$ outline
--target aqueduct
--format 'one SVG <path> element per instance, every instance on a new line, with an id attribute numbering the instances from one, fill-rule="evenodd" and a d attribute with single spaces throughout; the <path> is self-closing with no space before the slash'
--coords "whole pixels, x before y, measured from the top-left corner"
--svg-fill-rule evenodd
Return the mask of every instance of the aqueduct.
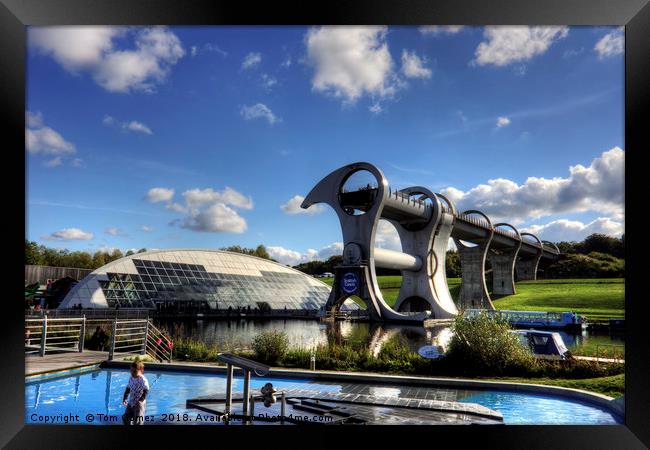
<path id="1" fill-rule="evenodd" d="M 492 294 L 497 295 L 515 294 L 515 275 L 520 280 L 535 280 L 540 260 L 554 260 L 561 253 L 554 244 L 540 240 L 530 233 L 521 233 L 512 225 L 505 223 L 492 223 L 488 216 L 477 210 L 459 212 L 451 200 L 420 185 L 399 190 L 391 189 L 382 171 L 370 163 L 360 162 L 341 167 L 325 177 L 310 191 L 300 207 L 307 208 L 314 204 L 325 203 L 334 209 L 340 221 L 344 245 L 342 265 L 336 268 L 333 288 L 325 307 L 326 311 L 335 311 L 351 296 L 359 296 L 366 305 L 369 317 L 372 321 L 422 321 L 430 318 L 443 319 L 453 317 L 459 313 L 447 285 L 445 263 L 448 241 L 452 237 L 460 254 L 462 280 L 458 305 L 462 308 L 479 308 L 494 309 L 486 281 L 486 261 L 490 262 L 492 274 Z M 392 308 L 386 303 L 379 288 L 376 273 L 377 268 L 398 269 L 402 274 L 402 282 L 396 303 Z M 398 232 L 402 248 L 401 252 L 375 247 L 375 239 L 381 219 L 391 222 Z M 356 189 L 346 189 L 346 182 L 358 172 L 367 172 L 374 181 Z"/>

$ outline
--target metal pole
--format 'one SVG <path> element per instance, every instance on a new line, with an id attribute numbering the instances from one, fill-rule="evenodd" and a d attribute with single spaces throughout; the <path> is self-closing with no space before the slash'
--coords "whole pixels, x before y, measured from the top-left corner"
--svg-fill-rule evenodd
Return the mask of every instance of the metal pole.
<path id="1" fill-rule="evenodd" d="M 143 342 L 142 355 L 145 355 L 146 353 L 146 349 L 148 337 L 149 329 L 149 319 L 147 319 L 145 330 L 144 338 Z"/>
<path id="2" fill-rule="evenodd" d="M 254 395 L 251 394 L 249 399 L 250 403 L 250 411 L 251 421 L 255 420 L 254 419 L 255 403 Z"/>
<path id="3" fill-rule="evenodd" d="M 280 421 L 282 425 L 284 422 L 285 415 L 286 403 L 285 393 L 284 390 L 281 394 L 281 402 Z"/>
<path id="4" fill-rule="evenodd" d="M 43 318 L 42 327 L 40 352 L 40 356 L 45 356 L 46 339 L 47 335 L 47 315 L 44 315 Z"/>
<path id="5" fill-rule="evenodd" d="M 112 330 L 111 341 L 109 349 L 109 355 L 108 359 L 113 361 L 115 346 L 116 341 L 117 325 L 117 318 L 116 318 L 113 323 Z"/>
<path id="6" fill-rule="evenodd" d="M 232 364 L 227 364 L 227 372 L 226 399 L 224 412 L 228 415 L 230 414 L 232 401 L 232 390 L 233 372 L 233 368 Z"/>
<path id="7" fill-rule="evenodd" d="M 242 401 L 243 405 L 242 408 L 242 412 L 243 416 L 247 416 L 248 412 L 248 401 L 250 385 L 250 370 L 246 369 L 244 371 L 244 377 L 243 396 Z"/>
<path id="8" fill-rule="evenodd" d="M 85 336 L 86 320 L 85 313 L 82 317 L 82 322 L 80 331 L 79 346 L 79 352 L 83 352 Z"/>

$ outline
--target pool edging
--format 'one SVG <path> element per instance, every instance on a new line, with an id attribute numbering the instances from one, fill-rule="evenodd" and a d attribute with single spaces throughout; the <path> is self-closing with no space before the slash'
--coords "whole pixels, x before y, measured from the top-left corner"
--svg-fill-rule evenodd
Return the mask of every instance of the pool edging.
<path id="1" fill-rule="evenodd" d="M 101 368 L 102 362 L 91 363 L 87 364 L 71 366 L 62 368 L 54 369 L 28 374 L 24 375 L 26 380 L 30 381 L 34 378 L 46 377 L 51 376 L 62 376 L 66 373 L 76 373 L 76 372 L 89 370 L 93 367 Z"/>
<path id="2" fill-rule="evenodd" d="M 614 398 L 605 395 L 572 388 L 548 385 L 498 381 L 477 380 L 458 378 L 424 377 L 416 376 L 380 374 L 363 372 L 352 372 L 314 371 L 271 367 L 270 377 L 301 378 L 335 381 L 385 383 L 401 385 L 410 385 L 465 388 L 482 390 L 491 389 L 556 395 L 586 402 L 605 409 L 615 415 L 624 422 L 624 413 L 618 403 L 614 403 Z M 184 372 L 213 373 L 226 374 L 226 367 L 222 366 L 196 363 L 189 364 L 176 363 L 145 363 L 152 370 Z M 129 368 L 131 361 L 114 361 L 105 361 L 100 364 L 100 368 Z M 238 368 L 234 372 L 241 372 Z"/>

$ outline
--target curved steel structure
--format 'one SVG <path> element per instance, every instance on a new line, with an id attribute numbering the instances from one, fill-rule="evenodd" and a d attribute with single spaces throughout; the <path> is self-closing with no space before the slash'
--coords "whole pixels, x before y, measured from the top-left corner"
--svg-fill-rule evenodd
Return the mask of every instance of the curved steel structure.
<path id="1" fill-rule="evenodd" d="M 358 296 L 366 305 L 370 319 L 378 321 L 421 321 L 428 318 L 444 319 L 453 317 L 459 313 L 447 286 L 445 262 L 449 238 L 453 238 L 460 254 L 462 267 L 462 285 L 458 304 L 461 308 L 476 307 L 493 309 L 485 277 L 486 258 L 490 258 L 493 274 L 493 293 L 500 295 L 514 292 L 514 268 L 519 266 L 518 255 L 525 261 L 556 257 L 559 253 L 558 248 L 545 247 L 539 239 L 537 244 L 526 241 L 514 226 L 504 223 L 493 225 L 489 217 L 480 211 L 471 209 L 459 215 L 454 204 L 446 197 L 419 186 L 398 190 L 391 189 L 382 171 L 371 163 L 359 162 L 339 168 L 322 179 L 307 195 L 300 207 L 305 208 L 318 203 L 328 204 L 338 215 L 344 240 L 343 264 L 335 269 L 334 285 L 323 311 L 336 311 L 350 296 Z M 389 306 L 384 300 L 377 281 L 376 271 L 377 267 L 401 270 L 402 284 L 394 307 Z M 381 219 L 387 220 L 396 228 L 401 242 L 402 252 L 374 247 L 377 228 Z M 345 189 L 346 182 L 359 171 L 367 171 L 377 182 L 351 191 Z M 498 227 L 509 227 L 513 231 L 503 230 Z"/>

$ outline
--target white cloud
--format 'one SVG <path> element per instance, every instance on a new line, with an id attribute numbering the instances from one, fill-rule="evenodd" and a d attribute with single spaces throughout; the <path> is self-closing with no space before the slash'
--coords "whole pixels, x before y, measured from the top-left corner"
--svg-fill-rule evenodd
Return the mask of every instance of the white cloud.
<path id="1" fill-rule="evenodd" d="M 304 196 L 296 195 L 291 198 L 284 204 L 280 208 L 287 214 L 293 215 L 302 214 L 312 215 L 322 213 L 325 209 L 323 205 L 319 204 L 315 204 L 306 209 L 301 208 L 300 206 L 304 200 Z"/>
<path id="2" fill-rule="evenodd" d="M 204 232 L 221 232 L 244 233 L 248 227 L 246 221 L 235 209 L 249 210 L 253 208 L 253 203 L 252 199 L 229 187 L 225 187 L 222 191 L 216 191 L 211 188 L 202 189 L 196 188 L 183 192 L 184 204 L 173 202 L 174 190 L 165 188 L 155 188 L 150 190 L 147 195 L 150 202 L 166 202 L 165 208 L 176 213 L 180 213 L 186 215 L 181 219 L 176 219 L 170 224 L 176 224 L 183 228 Z"/>
<path id="3" fill-rule="evenodd" d="M 26 149 L 29 153 L 56 156 L 61 156 L 70 155 L 75 153 L 75 145 L 65 139 L 56 131 L 49 127 L 45 126 L 41 113 L 36 113 L 26 112 L 26 119 L 27 125 L 25 132 Z"/>
<path id="4" fill-rule="evenodd" d="M 68 71 L 74 72 L 99 65 L 106 53 L 113 51 L 113 39 L 118 36 L 123 35 L 125 30 L 123 28 L 107 26 L 57 26 L 53 27 L 34 27 L 29 30 L 29 42 L 44 53 L 49 54 Z"/>
<path id="5" fill-rule="evenodd" d="M 236 211 L 222 203 L 216 203 L 203 210 L 194 210 L 179 224 L 183 228 L 190 229 L 194 231 L 207 232 L 221 232 L 242 233 L 246 231 L 247 227 L 245 219 L 238 215 Z"/>
<path id="6" fill-rule="evenodd" d="M 136 31 L 120 27 L 100 26 L 58 26 L 54 27 L 33 27 L 29 33 L 30 43 L 45 54 L 49 54 L 68 71 L 75 73 L 85 71 L 90 72 L 96 83 L 110 92 L 123 92 L 138 91 L 153 92 L 156 85 L 164 82 L 171 68 L 185 53 L 180 41 L 176 35 L 165 27 L 144 28 Z M 133 34 L 135 49 L 117 49 L 114 40 Z"/>
<path id="7" fill-rule="evenodd" d="M 369 111 L 374 114 L 378 114 L 382 112 L 383 110 L 382 106 L 377 102 L 369 106 Z"/>
<path id="8" fill-rule="evenodd" d="M 34 113 L 27 111 L 26 114 L 26 119 L 27 127 L 30 128 L 40 128 L 44 126 L 42 114 L 40 112 Z"/>
<path id="9" fill-rule="evenodd" d="M 581 241 L 588 236 L 594 233 L 604 234 L 619 237 L 624 233 L 624 224 L 609 217 L 600 217 L 588 223 L 584 223 L 580 221 L 563 219 L 553 221 L 549 223 L 541 225 L 533 225 L 519 230 L 535 234 L 541 239 L 548 240 L 553 242 L 568 241 Z"/>
<path id="10" fill-rule="evenodd" d="M 217 53 L 224 57 L 225 57 L 229 54 L 222 49 L 216 44 L 212 43 L 206 43 L 201 46 L 192 46 L 190 50 L 191 57 L 194 57 L 200 54 L 205 53 Z"/>
<path id="11" fill-rule="evenodd" d="M 499 128 L 507 126 L 511 123 L 511 120 L 507 117 L 498 117 L 496 124 L 497 128 Z"/>
<path id="12" fill-rule="evenodd" d="M 375 246 L 381 248 L 398 251 L 402 251 L 401 241 L 397 230 L 393 224 L 386 220 L 381 219 L 378 224 L 378 225 L 375 237 Z"/>
<path id="13" fill-rule="evenodd" d="M 625 152 L 617 146 L 593 159 L 588 167 L 578 164 L 569 168 L 569 176 L 565 178 L 560 177 L 550 178 L 530 177 L 521 185 L 507 179 L 492 179 L 465 192 L 453 187 L 446 188 L 441 191 L 455 202 L 459 210 L 477 209 L 487 214 L 495 221 L 507 221 L 516 224 L 530 218 L 536 218 L 559 213 L 591 211 L 613 215 L 616 219 L 623 216 L 624 194 L 624 168 Z"/>
<path id="14" fill-rule="evenodd" d="M 210 203 L 221 203 L 242 209 L 249 210 L 253 208 L 253 202 L 251 196 L 247 197 L 234 189 L 227 187 L 220 191 L 215 191 L 211 188 L 199 189 L 198 188 L 186 191 L 182 194 L 189 208 L 195 208 Z"/>
<path id="15" fill-rule="evenodd" d="M 256 104 L 251 106 L 241 106 L 240 113 L 246 120 L 250 120 L 260 118 L 266 119 L 271 125 L 281 121 L 281 119 L 274 114 L 267 106 L 261 103 Z"/>
<path id="16" fill-rule="evenodd" d="M 539 27 L 517 26 L 487 26 L 484 31 L 485 40 L 478 45 L 475 52 L 475 58 L 472 62 L 478 65 L 492 64 L 498 66 L 504 66 L 516 62 L 525 62 L 538 55 L 545 53 L 552 44 L 568 35 L 568 27 Z"/>
<path id="17" fill-rule="evenodd" d="M 154 228 L 150 226 L 144 225 L 142 225 L 141 228 L 142 231 L 148 233 L 154 231 Z"/>
<path id="18" fill-rule="evenodd" d="M 117 122 L 115 118 L 109 115 L 105 115 L 102 121 L 103 125 L 108 126 L 112 126 L 116 124 Z"/>
<path id="19" fill-rule="evenodd" d="M 109 227 L 105 229 L 105 234 L 107 234 L 111 236 L 127 236 L 127 233 L 123 230 L 120 229 L 116 227 Z"/>
<path id="20" fill-rule="evenodd" d="M 425 36 L 432 36 L 446 34 L 456 34 L 464 28 L 464 26 L 456 25 L 443 26 L 433 25 L 427 26 L 422 26 L 418 28 L 420 33 Z"/>
<path id="21" fill-rule="evenodd" d="M 174 189 L 159 187 L 151 188 L 147 193 L 146 198 L 149 202 L 154 203 L 163 202 L 167 202 L 171 201 L 174 195 Z"/>
<path id="22" fill-rule="evenodd" d="M 430 78 L 432 74 L 431 69 L 425 67 L 426 59 L 421 58 L 414 52 L 410 52 L 405 49 L 404 48 L 401 59 L 402 65 L 402 73 L 408 78 Z"/>
<path id="23" fill-rule="evenodd" d="M 42 237 L 42 239 L 47 240 L 70 241 L 71 240 L 91 240 L 94 236 L 92 232 L 87 232 L 82 230 L 78 228 L 66 228 L 59 231 L 54 232 L 49 235 Z"/>
<path id="24" fill-rule="evenodd" d="M 179 203 L 175 202 L 171 202 L 166 205 L 166 209 L 176 212 L 184 212 L 189 211 L 187 207 Z"/>
<path id="25" fill-rule="evenodd" d="M 150 127 L 141 122 L 133 120 L 124 122 L 120 121 L 109 115 L 105 115 L 102 121 L 103 125 L 111 127 L 115 126 L 125 131 L 131 131 L 149 135 L 154 134 Z"/>
<path id="26" fill-rule="evenodd" d="M 57 167 L 63 164 L 63 161 L 61 157 L 59 156 L 45 162 L 44 165 L 51 168 L 53 167 Z"/>
<path id="27" fill-rule="evenodd" d="M 308 31 L 305 38 L 309 63 L 313 66 L 314 72 L 311 85 L 314 91 L 326 93 L 353 103 L 365 93 L 375 97 L 384 97 L 393 95 L 399 86 L 399 81 L 393 71 L 393 62 L 386 41 L 387 26 L 330 26 L 313 28 Z"/>
<path id="28" fill-rule="evenodd" d="M 139 132 L 145 134 L 152 135 L 153 133 L 151 129 L 147 126 L 140 122 L 136 121 L 130 121 L 125 127 L 129 130 Z"/>
<path id="29" fill-rule="evenodd" d="M 318 250 L 310 249 L 303 253 L 285 248 L 280 246 L 267 246 L 267 250 L 272 258 L 283 264 L 294 266 L 301 263 L 319 260 L 326 260 L 332 256 L 341 255 L 343 250 L 343 243 L 339 242 L 335 242 Z"/>
<path id="30" fill-rule="evenodd" d="M 251 69 L 259 65 L 262 59 L 262 57 L 260 53 L 256 52 L 252 52 L 247 54 L 243 60 L 241 67 L 244 71 L 245 70 Z"/>
<path id="31" fill-rule="evenodd" d="M 624 52 L 624 35 L 622 30 L 617 29 L 605 35 L 595 44 L 594 48 L 600 59 L 620 54 Z"/>
<path id="32" fill-rule="evenodd" d="M 265 73 L 264 72 L 261 76 L 261 78 L 262 86 L 267 89 L 270 89 L 278 83 L 277 79 L 274 77 Z"/>

